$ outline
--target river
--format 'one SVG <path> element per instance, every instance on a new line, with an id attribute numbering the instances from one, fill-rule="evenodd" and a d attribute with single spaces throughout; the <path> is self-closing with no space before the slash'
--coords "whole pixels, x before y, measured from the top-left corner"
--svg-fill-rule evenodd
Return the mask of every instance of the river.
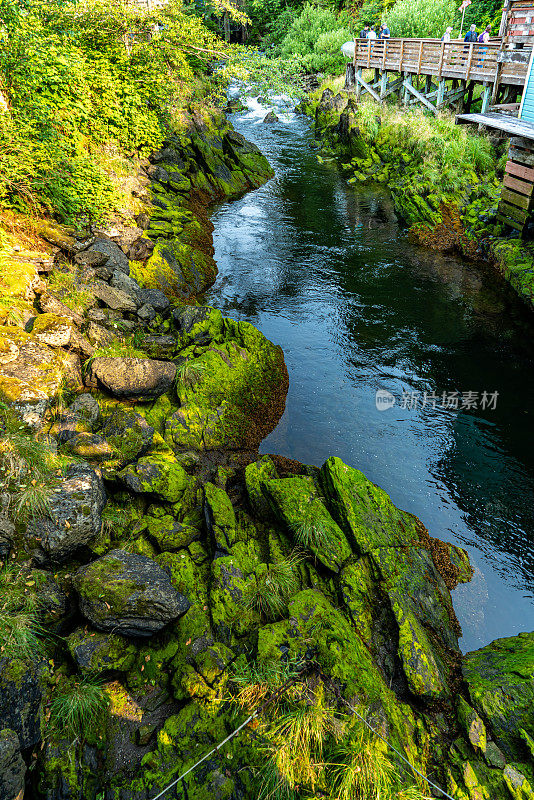
<path id="1" fill-rule="evenodd" d="M 534 320 L 489 267 L 411 245 L 395 215 L 390 195 L 380 186 L 349 187 L 334 159 L 320 163 L 309 121 L 284 108 L 276 125 L 261 123 L 268 109 L 251 100 L 248 111 L 232 116 L 234 127 L 259 146 L 277 172 L 263 188 L 213 209 L 214 239 L 219 276 L 206 301 L 233 318 L 249 320 L 284 350 L 291 381 L 285 413 L 276 429 L 264 441 L 261 449 L 319 466 L 331 454 L 356 467 L 389 493 L 396 505 L 418 516 L 434 536 L 466 547 L 476 572 L 472 581 L 453 591 L 454 605 L 463 630 L 462 649 L 467 652 L 502 636 L 534 629 L 534 411 Z"/>

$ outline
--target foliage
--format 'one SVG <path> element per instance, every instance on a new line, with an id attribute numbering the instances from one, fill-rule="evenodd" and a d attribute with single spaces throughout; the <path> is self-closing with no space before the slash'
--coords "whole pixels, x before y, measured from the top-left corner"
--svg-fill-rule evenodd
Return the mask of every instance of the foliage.
<path id="1" fill-rule="evenodd" d="M 80 288 L 73 273 L 69 271 L 62 271 L 56 270 L 49 275 L 48 282 L 49 287 L 53 294 L 57 296 L 66 306 L 74 310 L 87 308 L 95 296 L 87 289 Z"/>
<path id="2" fill-rule="evenodd" d="M 299 15 L 293 22 L 281 45 L 281 55 L 286 58 L 298 56 L 303 67 L 308 71 L 321 71 L 331 73 L 338 71 L 343 68 L 345 61 L 344 57 L 340 50 L 342 44 L 351 38 L 351 30 L 341 27 L 336 15 L 331 9 L 319 7 L 310 4 L 306 4 Z"/>
<path id="3" fill-rule="evenodd" d="M 309 517 L 302 520 L 295 532 L 295 538 L 298 544 L 305 548 L 311 548 L 315 547 L 322 548 L 327 548 L 331 542 L 331 538 L 329 532 L 323 525 L 319 524 Z"/>
<path id="4" fill-rule="evenodd" d="M 384 15 L 383 20 L 391 30 L 392 36 L 399 37 L 425 38 L 426 37 L 441 38 L 447 26 L 455 24 L 456 5 L 453 0 L 398 0 L 392 8 Z"/>
<path id="5" fill-rule="evenodd" d="M 53 700 L 50 710 L 50 719 L 53 729 L 75 741 L 79 742 L 98 731 L 104 722 L 109 703 L 109 701 L 100 681 L 90 676 L 86 676 L 80 680 L 75 679 Z"/>
<path id="6" fill-rule="evenodd" d="M 43 630 L 38 617 L 38 612 L 33 596 L 30 592 L 22 570 L 18 565 L 6 565 L 0 572 L 0 658 L 31 660 L 43 655 Z"/>
<path id="7" fill-rule="evenodd" d="M 197 16 L 186 11 L 179 0 L 173 0 L 153 13 L 137 4 L 107 0 L 88 0 L 82 4 L 60 0 L 29 1 L 21 11 L 13 0 L 0 0 L 0 14 L 8 32 L 0 52 L 0 83 L 8 102 L 8 110 L 0 111 L 0 204 L 27 212 L 43 209 L 70 223 L 82 217 L 100 220 L 121 201 L 106 167 L 106 151 L 114 150 L 125 155 L 144 154 L 161 145 L 169 128 L 181 124 L 180 110 L 188 99 L 194 98 L 199 86 L 198 75 L 205 74 L 210 59 L 221 54 L 222 43 L 210 33 Z M 158 34 L 153 31 L 156 20 L 164 26 Z M 212 79 L 213 90 L 219 92 L 217 81 Z"/>
<path id="8" fill-rule="evenodd" d="M 256 611 L 268 618 L 275 618 L 286 612 L 288 600 L 298 591 L 300 576 L 297 568 L 303 559 L 299 554 L 294 553 L 282 561 L 268 565 L 262 563 L 258 567 L 253 579 L 248 587 L 243 601 L 246 607 Z"/>
<path id="9" fill-rule="evenodd" d="M 176 377 L 177 382 L 181 384 L 185 387 L 191 388 L 195 383 L 199 381 L 206 370 L 207 365 L 203 362 L 199 361 L 191 362 L 186 361 L 177 368 Z"/>
<path id="10" fill-rule="evenodd" d="M 2 487 L 7 490 L 10 506 L 22 520 L 32 516 L 44 516 L 48 509 L 48 498 L 57 481 L 57 472 L 61 470 L 62 465 L 59 458 L 51 451 L 47 443 L 38 439 L 35 433 L 26 427 L 12 410 L 0 407 L 0 479 Z"/>

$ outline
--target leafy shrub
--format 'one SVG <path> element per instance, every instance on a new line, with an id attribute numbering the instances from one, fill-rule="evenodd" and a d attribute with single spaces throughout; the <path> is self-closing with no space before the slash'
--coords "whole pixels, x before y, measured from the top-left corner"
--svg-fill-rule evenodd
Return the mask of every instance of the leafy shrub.
<path id="1" fill-rule="evenodd" d="M 383 19 L 390 29 L 392 36 L 397 37 L 426 38 L 430 37 L 441 38 L 447 26 L 454 24 L 456 6 L 453 0 L 399 0 L 385 15 Z"/>
<path id="2" fill-rule="evenodd" d="M 352 37 L 350 30 L 341 27 L 336 15 L 332 10 L 307 4 L 303 8 L 300 14 L 293 22 L 281 45 L 281 55 L 286 58 L 298 56 L 303 67 L 309 71 L 319 71 L 334 72 L 343 68 L 345 60 L 340 50 L 341 45 Z"/>

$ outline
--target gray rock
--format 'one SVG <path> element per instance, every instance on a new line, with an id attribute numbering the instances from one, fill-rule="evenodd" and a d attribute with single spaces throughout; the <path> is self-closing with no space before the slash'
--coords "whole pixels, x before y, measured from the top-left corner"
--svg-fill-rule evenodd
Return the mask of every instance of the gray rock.
<path id="1" fill-rule="evenodd" d="M 53 562 L 62 562 L 66 560 L 82 547 L 91 544 L 100 532 L 102 524 L 102 514 L 106 501 L 106 494 L 102 478 L 94 469 L 85 464 L 76 464 L 69 467 L 65 478 L 61 484 L 51 495 L 49 501 L 49 513 L 46 517 L 32 520 L 28 526 L 26 535 L 40 540 L 40 546 Z"/>
<path id="2" fill-rule="evenodd" d="M 62 452 L 90 461 L 100 462 L 110 460 L 114 455 L 114 449 L 107 440 L 97 434 L 85 432 L 81 432 L 68 440 L 62 447 Z"/>
<path id="3" fill-rule="evenodd" d="M 74 259 L 75 263 L 83 267 L 91 267 L 95 268 L 103 266 L 108 261 L 109 257 L 107 254 L 93 250 L 86 250 L 75 255 Z"/>
<path id="4" fill-rule="evenodd" d="M 100 417 L 100 406 L 96 399 L 89 393 L 84 393 L 76 398 L 73 403 L 69 406 L 68 411 L 72 414 L 77 416 L 87 422 L 92 427 L 97 423 Z"/>
<path id="5" fill-rule="evenodd" d="M 49 627 L 53 629 L 58 627 L 71 610 L 68 597 L 55 580 L 51 572 L 34 569 L 28 576 L 37 582 L 38 592 L 39 606 L 43 622 Z"/>
<path id="6" fill-rule="evenodd" d="M 270 124 L 278 122 L 279 120 L 278 116 L 273 112 L 275 111 L 269 111 L 266 115 L 263 120 L 263 123 Z"/>
<path id="7" fill-rule="evenodd" d="M 103 266 L 95 269 L 95 277 L 99 278 L 107 282 L 110 280 L 114 272 L 112 268 L 108 266 Z"/>
<path id="8" fill-rule="evenodd" d="M 129 273 L 129 263 L 128 259 L 119 246 L 114 242 L 107 238 L 97 238 L 87 252 L 94 251 L 106 255 L 108 258 L 106 265 L 107 266 L 121 271 L 128 275 Z"/>
<path id="9" fill-rule="evenodd" d="M 90 628 L 79 628 L 67 637 L 67 645 L 72 656 L 80 668 L 82 672 L 96 674 L 109 670 L 127 671 L 134 663 L 137 651 L 136 646 L 117 635 L 97 632 Z"/>
<path id="10" fill-rule="evenodd" d="M 103 387 L 116 397 L 132 400 L 140 399 L 145 400 L 156 398 L 167 391 L 172 387 L 176 373 L 176 365 L 169 362 L 138 358 L 118 357 L 99 357 L 94 359 L 91 366 L 91 373 Z"/>
<path id="11" fill-rule="evenodd" d="M 87 331 L 87 338 L 92 345 L 96 347 L 106 347 L 110 345 L 116 337 L 114 334 L 105 327 L 95 322 L 90 322 Z M 106 321 L 105 315 L 103 315 L 103 320 Z"/>
<path id="12" fill-rule="evenodd" d="M 133 297 L 139 306 L 144 302 L 141 298 L 141 288 L 137 282 L 128 275 L 127 275 L 117 270 L 114 271 L 110 280 L 110 285 L 115 288 L 120 290 Z"/>
<path id="13" fill-rule="evenodd" d="M 73 577 L 73 584 L 79 596 L 81 613 L 98 629 L 107 632 L 118 633 L 125 636 L 146 637 L 158 632 L 168 623 L 181 617 L 190 607 L 190 602 L 173 587 L 169 576 L 153 559 L 119 550 L 114 550 L 90 564 L 79 569 Z"/>
<path id="14" fill-rule="evenodd" d="M 40 295 L 39 303 L 41 310 L 45 313 L 49 313 L 70 318 L 79 328 L 83 325 L 85 321 L 84 317 L 80 314 L 68 307 L 52 295 L 46 294 L 47 293 Z"/>
<path id="15" fill-rule="evenodd" d="M 155 289 L 141 289 L 140 297 L 143 303 L 151 305 L 157 311 L 164 311 L 168 309 L 170 305 L 170 303 L 166 296 L 161 290 Z"/>
<path id="16" fill-rule="evenodd" d="M 71 413 L 69 409 L 67 409 L 66 413 L 63 414 L 55 427 L 55 433 L 58 445 L 61 446 L 81 432 L 90 432 L 90 426 L 84 421 L 82 421 L 79 415 L 75 413 Z"/>
<path id="17" fill-rule="evenodd" d="M 170 335 L 148 335 L 143 338 L 143 349 L 147 354 L 156 359 L 160 358 L 164 360 L 172 358 L 176 352 L 177 342 L 174 336 Z"/>
<path id="18" fill-rule="evenodd" d="M 139 318 L 146 322 L 150 322 L 156 318 L 156 312 L 152 305 L 145 304 L 138 310 L 137 314 Z"/>
<path id="19" fill-rule="evenodd" d="M 110 308 L 116 311 L 127 312 L 135 312 L 139 305 L 139 301 L 133 296 L 119 289 L 113 287 L 102 281 L 99 280 L 94 282 L 91 288 L 96 298 Z"/>
<path id="20" fill-rule="evenodd" d="M 0 797 L 4 800 L 22 800 L 24 792 L 26 765 L 21 755 L 18 737 L 14 731 L 9 729 L 0 730 Z"/>
<path id="21" fill-rule="evenodd" d="M 21 751 L 32 747 L 40 741 L 41 736 L 39 712 L 42 695 L 40 669 L 33 664 L 16 659 L 9 659 L 5 658 L 0 660 L 0 730 L 10 729 L 17 734 Z"/>
<path id="22" fill-rule="evenodd" d="M 141 237 L 132 243 L 128 251 L 128 256 L 131 260 L 140 261 L 144 263 L 149 259 L 153 252 L 156 243 L 147 238 Z M 150 228 L 150 217 L 147 215 L 139 215 L 138 219 L 142 222 L 145 229 Z"/>

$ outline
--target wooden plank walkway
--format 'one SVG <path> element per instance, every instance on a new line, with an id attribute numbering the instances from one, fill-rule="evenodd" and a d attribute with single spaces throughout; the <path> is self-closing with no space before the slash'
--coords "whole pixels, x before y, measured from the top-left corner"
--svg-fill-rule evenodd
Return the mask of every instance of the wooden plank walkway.
<path id="1" fill-rule="evenodd" d="M 499 130 L 511 135 L 534 141 L 534 124 L 528 123 L 511 116 L 494 112 L 462 114 L 456 115 L 456 122 L 460 124 L 470 123 L 483 125 L 483 126 Z"/>
<path id="2" fill-rule="evenodd" d="M 445 42 L 435 39 L 400 39 L 378 40 L 357 39 L 355 45 L 354 64 L 356 68 L 368 69 L 372 68 L 385 72 L 394 72 L 433 76 L 439 80 L 444 79 L 494 83 L 498 79 L 499 84 L 523 86 L 528 65 L 525 52 L 518 51 L 517 60 L 504 57 L 500 42 L 491 42 L 487 44 L 469 43 L 458 41 Z"/>

